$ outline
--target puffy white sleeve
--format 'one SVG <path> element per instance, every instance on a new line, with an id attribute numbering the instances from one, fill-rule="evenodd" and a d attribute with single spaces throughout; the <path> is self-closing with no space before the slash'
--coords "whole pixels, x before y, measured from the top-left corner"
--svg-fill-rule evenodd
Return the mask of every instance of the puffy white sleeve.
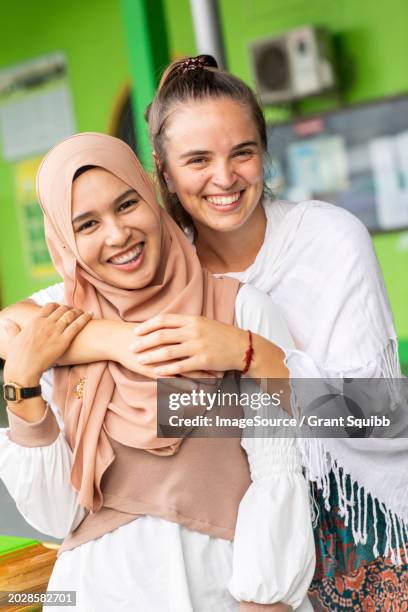
<path id="1" fill-rule="evenodd" d="M 62 420 L 58 408 L 52 401 L 53 371 L 49 370 L 41 377 L 42 394 L 48 405 L 44 415 L 40 421 L 29 423 L 8 410 L 9 428 L 0 430 L 0 476 L 4 482 L 18 509 L 28 523 L 37 530 L 57 538 L 63 538 L 83 520 L 86 512 L 78 503 L 77 495 L 70 482 L 72 458 L 71 450 L 64 436 Z M 51 301 L 63 301 L 63 284 L 52 286 L 50 294 L 46 288 L 31 298 L 42 305 Z"/>
<path id="2" fill-rule="evenodd" d="M 71 452 L 63 434 L 59 430 L 56 419 L 48 407 L 43 419 L 36 423 L 28 423 L 9 412 L 10 429 L 0 429 L 0 476 L 23 517 L 34 528 L 55 538 L 63 538 L 82 521 L 86 513 L 77 501 L 77 496 L 70 482 Z"/>
<path id="3" fill-rule="evenodd" d="M 64 300 L 64 282 L 59 282 L 61 283 L 56 283 L 44 289 L 37 291 L 28 298 L 30 299 L 38 304 L 38 305 L 43 306 L 49 302 L 62 303 Z"/>
<path id="4" fill-rule="evenodd" d="M 315 549 L 312 527 L 308 488 L 301 469 L 300 458 L 294 437 L 265 437 L 261 438 L 243 438 L 241 444 L 247 453 L 253 482 L 240 503 L 234 541 L 233 572 L 229 587 L 231 594 L 241 602 L 241 610 L 257 609 L 254 604 L 286 603 L 293 608 L 311 609 L 307 599 L 307 591 L 313 576 L 315 565 Z M 236 318 L 239 326 L 260 334 L 284 348 L 294 346 L 282 316 L 269 297 L 250 286 L 244 285 L 239 292 L 236 304 Z"/>

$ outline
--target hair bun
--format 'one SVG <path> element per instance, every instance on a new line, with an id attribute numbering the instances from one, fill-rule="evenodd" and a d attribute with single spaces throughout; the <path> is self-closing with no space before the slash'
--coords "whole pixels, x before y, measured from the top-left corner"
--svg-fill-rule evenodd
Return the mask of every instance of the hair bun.
<path id="1" fill-rule="evenodd" d="M 177 67 L 177 71 L 180 75 L 190 71 L 201 69 L 208 67 L 214 68 L 218 68 L 218 65 L 214 57 L 210 55 L 199 55 L 195 57 L 189 57 L 179 62 Z"/>

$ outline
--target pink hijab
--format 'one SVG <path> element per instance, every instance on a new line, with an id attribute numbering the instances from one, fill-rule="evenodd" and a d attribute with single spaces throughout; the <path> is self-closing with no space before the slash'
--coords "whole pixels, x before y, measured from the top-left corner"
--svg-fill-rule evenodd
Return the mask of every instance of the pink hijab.
<path id="1" fill-rule="evenodd" d="M 92 311 L 96 319 L 122 320 L 138 323 L 162 312 L 203 315 L 229 324 L 233 323 L 238 282 L 231 279 L 215 279 L 201 267 L 194 249 L 173 220 L 157 203 L 153 184 L 130 148 L 119 139 L 98 133 L 81 133 L 67 139 L 57 145 L 45 156 L 37 175 L 37 189 L 39 201 L 43 211 L 46 239 L 55 267 L 64 280 L 65 290 L 65 303 L 70 306 Z M 73 451 L 72 484 L 79 493 L 79 502 L 94 512 L 103 505 L 101 482 L 103 474 L 115 458 L 109 437 L 125 445 L 157 454 L 170 455 L 178 451 L 181 439 L 157 439 L 156 396 L 156 382 L 132 372 L 115 362 L 100 362 L 87 365 L 55 369 L 54 397 L 63 414 L 66 437 Z M 78 169 L 88 165 L 100 167 L 110 172 L 134 189 L 151 208 L 157 216 L 161 233 L 161 258 L 155 277 L 149 286 L 131 291 L 109 285 L 102 280 L 82 261 L 77 249 L 71 218 L 71 194 L 73 177 Z M 83 398 L 78 398 L 75 389 L 81 377 L 85 379 Z"/>

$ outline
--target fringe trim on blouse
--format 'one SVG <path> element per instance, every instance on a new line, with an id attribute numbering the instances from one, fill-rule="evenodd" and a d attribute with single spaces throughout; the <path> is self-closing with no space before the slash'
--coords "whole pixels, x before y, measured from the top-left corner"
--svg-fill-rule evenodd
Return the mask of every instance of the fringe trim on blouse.
<path id="1" fill-rule="evenodd" d="M 363 488 L 344 468 L 324 447 L 320 439 L 311 439 L 306 438 L 297 440 L 305 472 L 305 476 L 310 482 L 310 496 L 313 527 L 317 525 L 319 514 L 319 508 L 315 498 L 313 483 L 322 491 L 325 508 L 330 512 L 330 473 L 334 474 L 339 502 L 338 514 L 343 518 L 346 527 L 350 524 L 355 544 L 367 544 L 370 529 L 373 531 L 374 540 L 373 553 L 375 557 L 383 556 L 390 557 L 392 564 L 399 565 L 408 561 L 408 516 L 399 516 L 393 512 L 379 499 Z M 397 340 L 391 338 L 388 346 L 384 348 L 378 356 L 378 361 L 381 371 L 381 376 L 386 379 L 392 405 L 397 404 L 401 398 L 398 378 L 401 377 Z M 382 513 L 386 526 L 384 550 L 379 550 L 379 542 L 377 530 L 378 523 L 377 508 Z M 369 526 L 367 520 L 370 505 L 373 517 L 373 524 Z"/>

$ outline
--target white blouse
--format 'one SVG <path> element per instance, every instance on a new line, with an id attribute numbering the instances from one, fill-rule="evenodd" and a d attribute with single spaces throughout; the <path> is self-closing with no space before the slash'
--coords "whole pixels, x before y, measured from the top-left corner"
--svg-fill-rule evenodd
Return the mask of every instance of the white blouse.
<path id="1" fill-rule="evenodd" d="M 407 406 L 406 400 L 399 395 L 398 383 L 392 382 L 401 377 L 396 332 L 383 278 L 367 228 L 354 216 L 343 208 L 319 201 L 308 201 L 297 204 L 266 200 L 264 204 L 267 221 L 264 241 L 253 263 L 245 271 L 229 274 L 244 283 L 249 283 L 270 296 L 284 318 L 297 349 L 287 352 L 286 364 L 292 378 L 338 378 L 340 386 L 345 378 L 385 378 L 390 392 L 384 395 L 384 410 L 389 410 L 390 404 L 400 402 L 401 409 Z M 380 551 L 377 547 L 376 521 L 369 521 L 374 543 L 372 553 L 385 555 L 401 538 L 403 523 L 406 535 L 408 526 L 408 453 L 405 438 L 314 438 L 297 440 L 306 476 L 321 489 L 326 507 L 330 507 L 330 488 L 327 484 L 331 471 L 335 476 L 345 524 L 365 525 L 352 530 L 355 543 L 367 541 L 366 503 L 349 499 L 346 481 L 356 483 L 373 500 L 378 500 L 386 527 L 386 542 Z M 398 549 L 391 554 L 398 561 Z"/>
<path id="2" fill-rule="evenodd" d="M 240 503 L 234 543 L 194 532 L 178 524 L 146 515 L 97 539 L 65 552 L 57 560 L 48 587 L 52 590 L 73 590 L 77 592 L 77 609 L 86 612 L 107 612 L 113 610 L 151 612 L 231 612 L 239 610 L 239 600 L 266 604 L 281 601 L 303 612 L 312 609 L 306 594 L 314 572 L 315 554 L 307 486 L 301 470 L 298 451 L 292 438 L 248 438 L 241 441 L 248 455 L 253 482 Z M 27 447 L 10 441 L 6 429 L 0 430 L 0 474 L 22 515 L 35 529 L 62 539 L 81 522 L 85 514 L 70 483 L 71 451 L 66 441 L 58 408 L 52 400 L 52 370 L 42 376 L 43 395 L 56 416 L 62 431 L 53 443 L 47 446 Z M 287 356 L 293 343 L 281 316 L 268 296 L 245 284 L 238 293 L 236 304 L 236 318 L 239 326 L 260 334 L 286 349 Z M 57 284 L 31 296 L 41 305 L 51 301 L 63 302 L 63 284 Z M 21 421 L 29 434 L 30 427 L 40 427 L 41 423 L 29 424 Z"/>

